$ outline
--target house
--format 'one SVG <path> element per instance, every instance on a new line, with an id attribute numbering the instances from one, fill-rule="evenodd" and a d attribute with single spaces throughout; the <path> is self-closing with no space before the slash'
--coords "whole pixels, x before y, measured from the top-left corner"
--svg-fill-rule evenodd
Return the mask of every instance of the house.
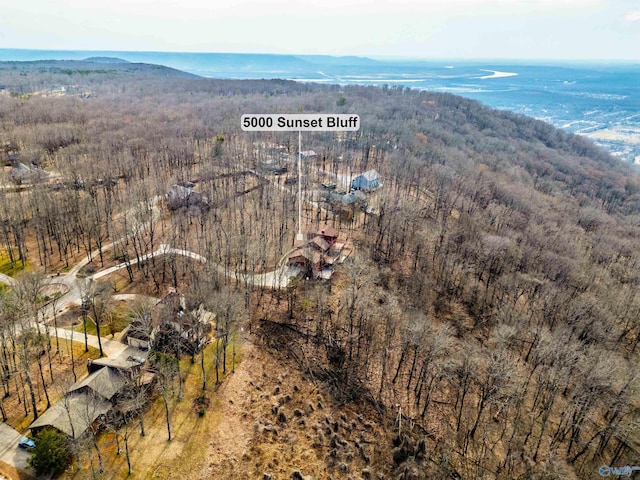
<path id="1" fill-rule="evenodd" d="M 323 197 L 324 201 L 332 205 L 334 210 L 351 205 L 366 205 L 366 194 L 359 190 L 355 190 L 349 193 L 339 192 L 334 192 L 330 191 L 325 193 Z"/>
<path id="2" fill-rule="evenodd" d="M 95 371 L 82 380 L 73 385 L 62 399 L 50 408 L 35 421 L 29 427 L 34 435 L 44 428 L 53 427 L 64 433 L 71 438 L 76 439 L 84 435 L 89 427 L 100 422 L 111 409 L 117 393 L 122 389 L 127 382 L 127 378 L 116 370 L 108 367 Z"/>
<path id="3" fill-rule="evenodd" d="M 114 371 L 130 379 L 134 375 L 139 372 L 146 362 L 146 358 L 140 354 L 138 349 L 127 349 L 124 353 L 117 358 L 110 358 L 104 357 L 92 360 L 93 359 L 88 360 L 87 365 L 89 373 L 93 373 L 106 367 L 112 371 Z M 134 350 L 138 354 L 132 355 L 125 354 L 130 350 Z"/>
<path id="4" fill-rule="evenodd" d="M 338 237 L 338 231 L 334 228 L 328 225 L 324 225 L 316 232 L 311 235 L 313 237 L 317 236 L 322 238 L 324 240 L 330 245 L 334 244 Z"/>
<path id="5" fill-rule="evenodd" d="M 49 174 L 40 168 L 30 167 L 27 166 L 23 163 L 20 162 L 10 170 L 9 175 L 10 179 L 17 185 L 23 185 L 41 181 L 49 177 Z"/>
<path id="6" fill-rule="evenodd" d="M 128 348 L 116 359 L 102 358 L 88 361 L 88 367 L 89 375 L 71 386 L 61 400 L 47 410 L 35 421 L 29 427 L 34 435 L 45 428 L 54 428 L 66 434 L 69 438 L 76 439 L 82 437 L 90 427 L 99 427 L 118 401 L 135 373 L 140 373 L 145 361 L 144 353 L 136 349 Z M 153 374 L 146 372 L 140 384 L 150 384 L 153 380 Z"/>
<path id="7" fill-rule="evenodd" d="M 176 345 L 177 340 L 182 351 L 192 353 L 200 351 L 206 343 L 208 334 L 212 329 L 212 325 L 215 320 L 215 314 L 204 309 L 201 303 L 196 309 L 189 305 L 185 296 L 174 291 L 170 291 L 152 310 L 150 319 L 137 321 L 133 323 L 127 335 L 127 343 L 131 346 L 140 346 L 144 351 L 153 348 L 161 351 L 172 350 Z"/>
<path id="8" fill-rule="evenodd" d="M 366 194 L 359 190 L 356 190 L 344 195 L 341 200 L 342 204 L 346 206 L 347 205 L 358 204 L 362 205 L 366 205 Z"/>
<path id="9" fill-rule="evenodd" d="M 209 199 L 207 195 L 195 190 L 193 182 L 187 182 L 185 183 L 174 184 L 166 195 L 167 201 L 167 207 L 171 210 L 177 210 L 183 208 L 187 209 L 192 208 L 205 209 L 209 207 Z"/>
<path id="10" fill-rule="evenodd" d="M 333 267 L 335 263 L 340 263 L 343 256 L 344 243 L 337 243 L 338 236 L 338 232 L 335 228 L 325 225 L 316 232 L 307 233 L 307 241 L 291 252 L 288 258 L 289 265 L 298 267 L 304 275 L 309 276 L 315 279 L 330 279 L 333 273 Z"/>
<path id="11" fill-rule="evenodd" d="M 46 428 L 54 428 L 65 434 L 72 439 L 77 439 L 82 437 L 90 427 L 97 424 L 112 409 L 112 403 L 99 397 L 95 397 L 82 393 L 72 393 L 66 395 L 59 401 L 45 412 L 35 421 L 29 427 L 33 436 L 37 435 L 40 431 Z"/>
<path id="12" fill-rule="evenodd" d="M 365 172 L 357 176 L 352 180 L 351 184 L 351 188 L 355 190 L 371 190 L 376 188 L 381 185 L 381 179 L 380 175 L 376 170 L 372 169 Z"/>

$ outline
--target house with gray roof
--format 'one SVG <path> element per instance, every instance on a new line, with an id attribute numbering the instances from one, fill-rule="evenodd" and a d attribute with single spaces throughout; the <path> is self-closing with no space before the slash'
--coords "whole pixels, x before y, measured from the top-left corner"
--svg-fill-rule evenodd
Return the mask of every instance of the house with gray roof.
<path id="1" fill-rule="evenodd" d="M 144 362 L 144 354 L 140 352 L 140 357 L 125 356 L 114 359 L 97 359 L 90 362 L 88 366 L 90 372 L 88 376 L 72 385 L 62 399 L 46 411 L 35 421 L 29 426 L 34 436 L 44 428 L 54 428 L 65 434 L 70 438 L 75 439 L 82 437 L 90 427 L 99 428 L 106 416 L 110 413 L 129 381 L 133 371 L 139 371 L 140 367 Z"/>
<path id="2" fill-rule="evenodd" d="M 365 172 L 357 176 L 352 180 L 351 185 L 352 190 L 371 190 L 377 188 L 381 185 L 381 178 L 379 173 L 374 169 Z"/>
<path id="3" fill-rule="evenodd" d="M 85 393 L 72 393 L 66 395 L 61 400 L 51 407 L 35 421 L 29 426 L 34 436 L 45 428 L 54 428 L 65 434 L 70 438 L 75 439 L 82 437 L 88 429 L 102 418 L 112 409 L 112 403 L 97 396 L 90 395 Z"/>

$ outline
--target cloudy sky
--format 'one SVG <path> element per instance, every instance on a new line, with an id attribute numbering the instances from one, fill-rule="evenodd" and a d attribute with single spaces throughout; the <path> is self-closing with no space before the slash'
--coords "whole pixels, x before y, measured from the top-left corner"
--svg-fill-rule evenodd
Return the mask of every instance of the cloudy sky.
<path id="1" fill-rule="evenodd" d="M 108 50 L 281 53 L 415 57 L 422 58 L 538 59 L 619 59 L 640 61 L 640 0 L 393 0 L 229 0 L 220 2 L 205 0 L 0 0 L 0 48 Z"/>

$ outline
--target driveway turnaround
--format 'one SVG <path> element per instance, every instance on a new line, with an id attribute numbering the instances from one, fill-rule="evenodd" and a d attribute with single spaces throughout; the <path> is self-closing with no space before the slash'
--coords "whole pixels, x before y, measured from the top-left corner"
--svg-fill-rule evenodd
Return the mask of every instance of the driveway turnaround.
<path id="1" fill-rule="evenodd" d="M 28 451 L 18 447 L 18 442 L 24 436 L 5 423 L 0 423 L 0 461 L 1 461 L 17 469 L 33 474 L 33 470 L 28 466 L 27 461 L 30 455 Z"/>

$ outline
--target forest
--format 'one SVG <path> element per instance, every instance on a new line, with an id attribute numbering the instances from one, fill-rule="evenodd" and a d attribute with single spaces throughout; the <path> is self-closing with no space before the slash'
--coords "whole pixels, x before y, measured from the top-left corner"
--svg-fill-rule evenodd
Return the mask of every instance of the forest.
<path id="1" fill-rule="evenodd" d="M 0 63 L 0 159 L 4 166 L 0 186 L 0 271 L 20 280 L 23 271 L 63 277 L 88 255 L 87 273 L 124 263 L 127 267 L 108 277 L 114 292 L 161 296 L 170 288 L 191 292 L 211 307 L 231 309 L 230 298 L 248 311 L 247 339 L 271 355 L 293 361 L 305 377 L 326 389 L 338 405 L 367 405 L 393 426 L 394 436 L 381 460 L 380 470 L 396 478 L 594 478 L 601 466 L 640 465 L 640 380 L 637 369 L 640 352 L 640 177 L 632 165 L 624 164 L 586 140 L 531 118 L 491 109 L 462 97 L 395 87 L 321 85 L 279 80 L 211 80 L 156 66 L 96 61 Z M 246 275 L 271 272 L 296 242 L 298 202 L 303 202 L 303 230 L 311 232 L 329 224 L 354 246 L 352 253 L 328 281 L 292 277 L 285 289 L 246 280 Z M 304 133 L 302 149 L 315 151 L 318 157 L 305 161 L 302 199 L 286 180 L 294 174 L 298 145 L 296 132 L 242 132 L 240 118 L 247 113 L 323 113 L 359 115 L 361 127 L 357 132 Z M 368 208 L 323 203 L 319 184 L 373 169 L 380 173 L 382 186 L 367 194 Z M 3 353 L 20 319 L 6 286 L 1 293 Z M 173 185 L 194 185 L 205 202 L 188 202 L 168 209 L 166 197 Z M 26 356 L 2 359 L 4 399 L 16 393 L 8 371 L 26 361 Z M 146 256 L 163 245 L 202 256 L 206 263 L 185 255 Z M 278 145 L 277 163 L 286 176 L 263 170 L 274 156 L 265 145 Z M 38 316 L 24 307 L 21 316 Z"/>

